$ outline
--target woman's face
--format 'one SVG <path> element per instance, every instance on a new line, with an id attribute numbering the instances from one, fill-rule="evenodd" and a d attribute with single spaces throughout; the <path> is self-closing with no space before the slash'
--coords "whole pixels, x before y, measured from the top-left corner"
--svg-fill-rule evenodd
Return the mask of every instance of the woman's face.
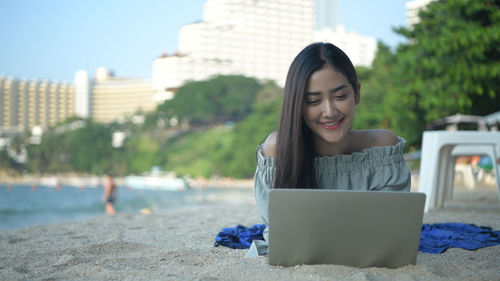
<path id="1" fill-rule="evenodd" d="M 354 117 L 355 107 L 359 102 L 359 95 L 355 93 L 347 78 L 340 72 L 331 66 L 327 65 L 312 74 L 309 79 L 308 84 L 303 103 L 303 117 L 307 125 L 314 133 L 315 142 L 316 146 L 321 145 L 327 145 L 332 143 L 336 143 L 342 140 L 350 130 Z"/>

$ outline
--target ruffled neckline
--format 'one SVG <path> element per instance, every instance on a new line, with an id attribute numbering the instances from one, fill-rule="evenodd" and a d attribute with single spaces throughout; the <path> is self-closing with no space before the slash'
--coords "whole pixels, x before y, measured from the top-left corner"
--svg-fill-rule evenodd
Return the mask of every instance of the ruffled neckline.
<path id="1" fill-rule="evenodd" d="M 351 154 L 342 154 L 331 156 L 315 156 L 315 163 L 318 168 L 325 165 L 329 166 L 331 165 L 342 166 L 349 165 L 349 163 L 369 162 L 382 160 L 388 158 L 403 158 L 403 149 L 406 143 L 405 139 L 398 136 L 398 141 L 396 144 L 388 146 L 376 146 L 365 149 L 361 152 L 355 152 Z M 262 149 L 263 145 L 262 144 L 258 146 L 257 155 L 258 165 L 274 165 L 274 158 L 262 155 Z"/>
<path id="2" fill-rule="evenodd" d="M 315 156 L 315 160 L 329 159 L 336 158 L 343 158 L 346 160 L 349 158 L 363 158 L 367 155 L 379 156 L 385 156 L 395 154 L 402 154 L 404 147 L 406 143 L 406 140 L 398 136 L 398 141 L 396 144 L 388 146 L 375 146 L 365 149 L 361 152 L 355 152 L 351 154 L 341 154 L 330 156 Z"/>

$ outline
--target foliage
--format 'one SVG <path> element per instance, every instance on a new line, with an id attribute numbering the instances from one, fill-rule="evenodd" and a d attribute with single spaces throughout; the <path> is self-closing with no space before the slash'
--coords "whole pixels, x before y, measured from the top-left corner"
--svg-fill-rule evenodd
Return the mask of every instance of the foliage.
<path id="1" fill-rule="evenodd" d="M 67 148 L 62 144 L 64 135 L 46 133 L 42 137 L 40 145 L 30 144 L 27 147 L 28 155 L 28 162 L 27 167 L 29 171 L 35 172 L 43 174 L 54 172 L 64 172 L 69 171 L 73 168 L 69 165 L 67 157 L 69 156 Z"/>
<path id="2" fill-rule="evenodd" d="M 249 115 L 241 122 L 236 124 L 233 128 L 224 125 L 211 128 L 212 129 L 201 131 L 193 131 L 169 139 L 165 145 L 165 152 L 166 163 L 163 167 L 168 170 L 174 170 L 181 174 L 196 177 L 228 176 L 236 178 L 247 178 L 252 176 L 255 170 L 256 160 L 256 149 L 258 144 L 263 141 L 266 136 L 276 128 L 281 104 L 281 100 L 276 99 L 272 102 L 255 106 L 255 112 Z"/>
<path id="3" fill-rule="evenodd" d="M 258 106 L 260 105 L 272 103 L 276 101 L 277 100 L 281 100 L 283 96 L 283 89 L 278 86 L 275 82 L 271 80 L 272 81 L 265 81 L 262 88 L 257 92 L 257 96 L 254 105 Z"/>
<path id="4" fill-rule="evenodd" d="M 128 172 L 139 174 L 145 171 L 149 171 L 152 166 L 158 165 L 161 161 L 161 157 L 159 153 L 159 145 L 158 141 L 149 135 L 145 135 L 141 136 L 134 136 L 129 139 L 125 144 L 123 149 L 120 150 L 124 152 L 124 154 L 117 154 L 122 156 L 121 161 L 117 161 L 117 163 L 123 162 L 127 163 L 126 170 Z M 115 171 L 119 173 L 119 170 Z"/>
<path id="5" fill-rule="evenodd" d="M 65 135 L 64 144 L 71 153 L 69 159 L 69 163 L 74 167 L 76 171 L 87 172 L 99 174 L 110 169 L 111 143 L 111 132 L 103 125 L 88 120 L 86 126 L 69 132 Z"/>
<path id="6" fill-rule="evenodd" d="M 0 176 L 11 174 L 17 175 L 21 174 L 23 168 L 21 164 L 17 162 L 9 155 L 8 151 L 7 146 L 6 146 L 1 149 L 0 150 Z"/>
<path id="7" fill-rule="evenodd" d="M 84 126 L 76 129 L 56 131 L 56 128 L 44 134 L 39 145 L 31 144 L 27 147 L 29 157 L 28 168 L 31 171 L 43 174 L 47 173 L 68 172 L 72 171 L 85 172 L 97 174 L 106 173 L 111 167 L 111 133 L 104 125 L 92 122 L 91 120 L 82 121 Z M 62 123 L 65 125 L 70 123 Z"/>
<path id="8" fill-rule="evenodd" d="M 169 118 L 173 116 L 177 116 L 182 120 L 187 120 L 191 125 L 202 126 L 220 124 L 229 121 L 240 121 L 251 111 L 251 107 L 261 86 L 255 79 L 242 76 L 219 76 L 205 81 L 190 82 L 179 88 L 175 96 L 172 100 L 168 100 L 158 107 L 158 111 L 163 113 Z"/>
<path id="9" fill-rule="evenodd" d="M 256 148 L 271 132 L 277 129 L 281 104 L 281 100 L 276 100 L 271 103 L 257 106 L 255 113 L 250 115 L 243 121 L 235 126 L 233 133 L 233 141 L 231 149 L 225 154 L 224 165 L 222 170 L 224 175 L 239 178 L 248 178 L 252 176 L 255 170 L 256 164 Z"/>
<path id="10" fill-rule="evenodd" d="M 394 91 L 394 77 L 390 75 L 392 66 L 394 62 L 394 57 L 389 48 L 381 42 L 378 42 L 377 53 L 371 68 L 363 68 L 359 67 L 356 69 L 361 86 L 360 90 L 361 96 L 360 104 L 356 107 L 355 128 L 361 129 L 388 128 L 388 114 L 391 110 L 386 100 L 389 92 Z"/>
<path id="11" fill-rule="evenodd" d="M 218 161 L 220 154 L 227 150 L 231 140 L 230 128 L 223 126 L 217 126 L 208 130 L 198 131 L 194 131 L 169 139 L 165 148 L 166 163 L 163 167 L 167 170 L 174 170 L 180 174 L 192 177 L 204 177 L 208 178 L 214 175 L 220 175 L 220 164 L 224 165 Z"/>
<path id="12" fill-rule="evenodd" d="M 432 2 L 419 14 L 421 21 L 410 28 L 397 28 L 396 32 L 406 37 L 409 43 L 400 45 L 395 55 L 396 59 L 390 74 L 398 80 L 393 81 L 396 88 L 388 93 L 389 106 L 392 110 L 389 126 L 410 137 L 412 143 L 418 142 L 427 122 L 459 112 L 463 114 L 484 115 L 500 110 L 500 38 L 500 1 L 451 0 Z"/>

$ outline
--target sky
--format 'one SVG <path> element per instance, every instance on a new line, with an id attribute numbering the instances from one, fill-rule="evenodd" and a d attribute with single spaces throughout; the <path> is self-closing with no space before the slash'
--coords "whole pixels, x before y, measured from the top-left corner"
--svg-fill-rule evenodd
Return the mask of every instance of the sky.
<path id="1" fill-rule="evenodd" d="M 118 77 L 152 78 L 152 61 L 163 53 L 173 53 L 177 48 L 178 29 L 183 25 L 203 20 L 203 5 L 206 0 L 75 0 L 0 0 L 0 9 L 0 74 L 21 79 L 47 79 L 57 81 L 73 81 L 75 72 L 79 70 L 87 70 L 92 77 L 96 69 L 101 66 L 111 69 Z M 347 32 L 353 31 L 361 35 L 373 37 L 394 48 L 399 43 L 404 42 L 404 38 L 394 33 L 392 27 L 406 26 L 405 4 L 408 0 L 386 0 L 382 1 L 364 0 L 339 0 L 338 23 L 344 25 Z"/>

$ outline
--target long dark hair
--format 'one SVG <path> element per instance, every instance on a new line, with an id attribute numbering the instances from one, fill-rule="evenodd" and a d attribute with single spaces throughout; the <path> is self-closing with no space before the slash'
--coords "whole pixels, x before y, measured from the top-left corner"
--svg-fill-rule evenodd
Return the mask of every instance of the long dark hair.
<path id="1" fill-rule="evenodd" d="M 289 69 L 286 80 L 284 98 L 282 106 L 276 141 L 275 175 L 274 188 L 318 188 L 314 164 L 315 151 L 312 132 L 303 119 L 303 103 L 310 76 L 327 64 L 344 74 L 353 88 L 355 93 L 358 94 L 358 81 L 355 69 L 351 61 L 342 50 L 330 43 L 313 43 L 305 48 L 296 56 Z"/>

